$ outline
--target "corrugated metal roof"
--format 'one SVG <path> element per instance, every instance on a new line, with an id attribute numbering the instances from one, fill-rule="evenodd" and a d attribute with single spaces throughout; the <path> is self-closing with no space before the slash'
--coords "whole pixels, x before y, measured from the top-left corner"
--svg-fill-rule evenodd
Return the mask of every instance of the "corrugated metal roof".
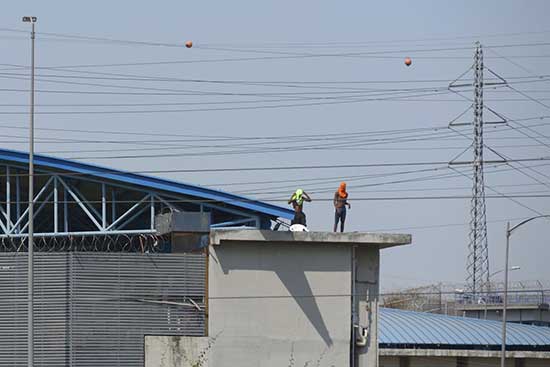
<path id="1" fill-rule="evenodd" d="M 420 345 L 424 344 L 488 346 L 501 344 L 501 338 L 502 326 L 501 322 L 471 318 L 450 316 L 385 308 L 380 308 L 379 333 L 379 344 L 397 344 Z M 507 346 L 550 346 L 550 328 L 546 327 L 511 323 L 507 324 Z"/>
<path id="2" fill-rule="evenodd" d="M 140 186 L 162 191 L 190 196 L 225 203 L 234 207 L 241 208 L 273 217 L 278 217 L 288 219 L 292 219 L 294 215 L 293 210 L 221 191 L 216 190 L 170 180 L 122 171 L 90 164 L 84 163 L 41 155 L 34 155 L 34 162 L 35 166 L 59 171 L 79 173 L 132 185 Z M 28 164 L 28 153 L 4 149 L 0 149 L 0 161 L 14 162 Z"/>

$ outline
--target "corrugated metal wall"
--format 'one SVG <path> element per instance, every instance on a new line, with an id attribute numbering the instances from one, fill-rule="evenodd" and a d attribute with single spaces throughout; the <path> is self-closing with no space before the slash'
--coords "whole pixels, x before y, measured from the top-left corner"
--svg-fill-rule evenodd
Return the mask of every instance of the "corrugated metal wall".
<path id="1" fill-rule="evenodd" d="M 202 336 L 206 335 L 204 301 L 206 281 L 206 262 L 204 254 L 139 254 L 117 253 L 36 253 L 35 258 L 35 355 L 36 366 L 143 366 L 143 337 L 148 334 Z M 0 366 L 26 366 L 27 326 L 27 258 L 25 253 L 0 253 Z"/>

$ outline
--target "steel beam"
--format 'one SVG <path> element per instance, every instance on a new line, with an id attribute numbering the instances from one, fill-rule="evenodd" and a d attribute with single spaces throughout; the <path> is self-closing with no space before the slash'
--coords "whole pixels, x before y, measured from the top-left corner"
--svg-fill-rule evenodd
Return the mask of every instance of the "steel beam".
<path id="1" fill-rule="evenodd" d="M 115 190 L 113 187 L 111 194 L 111 222 L 114 222 L 116 218 L 116 199 Z"/>
<path id="2" fill-rule="evenodd" d="M 54 176 L 53 189 L 53 199 L 54 203 L 53 214 L 54 218 L 53 219 L 53 229 L 54 233 L 58 233 L 58 181 L 57 177 Z"/>
<path id="3" fill-rule="evenodd" d="M 248 223 L 252 222 L 256 223 L 256 219 L 254 218 L 244 218 L 244 219 L 229 221 L 224 222 L 220 223 L 211 224 L 210 228 L 227 227 L 235 225 Z"/>
<path id="4" fill-rule="evenodd" d="M 82 201 L 75 193 L 67 183 L 65 183 L 63 179 L 59 178 L 59 180 L 61 183 L 81 208 L 84 212 L 89 218 L 100 230 L 103 229 L 101 225 L 96 219 L 92 213 L 88 210 L 88 208 Z M 91 208 L 94 210 L 96 209 Z"/>
<path id="5" fill-rule="evenodd" d="M 48 218 L 52 223 L 48 224 L 48 228 L 52 228 L 52 234 L 42 233 L 37 235 L 43 236 L 72 235 L 80 234 L 155 233 L 154 224 L 156 209 L 159 203 L 177 211 L 183 210 L 178 203 L 190 204 L 199 211 L 217 211 L 227 213 L 238 217 L 234 220 L 213 224 L 212 227 L 243 225 L 259 227 L 261 225 L 259 217 L 248 212 L 214 203 L 202 203 L 191 197 L 181 195 L 148 191 L 128 185 L 106 182 L 96 179 L 90 179 L 71 181 L 66 180 L 67 176 L 55 174 L 46 170 L 36 171 L 50 175 L 44 184 L 35 195 L 33 201 L 38 206 L 34 218 L 39 211 L 44 215 L 43 210 L 49 203 L 53 203 L 53 210 L 47 212 Z M 5 201 L 7 206 L 0 206 L 0 238 L 7 237 L 25 237 L 29 235 L 23 232 L 29 228 L 28 208 L 24 208 L 26 201 L 22 201 L 23 189 L 21 185 L 20 174 L 25 169 L 22 165 L 6 165 Z M 98 230 L 93 227 L 88 231 L 71 232 L 69 209 L 73 201 Z M 146 195 L 137 202 L 132 202 L 129 209 L 122 213 L 117 213 L 117 189 L 123 189 Z M 90 201 L 75 187 L 74 182 L 96 183 L 100 188 L 101 198 L 99 202 L 101 209 Z M 143 230 L 123 230 L 138 217 L 144 220 Z M 111 206 L 109 216 L 109 203 Z"/>
<path id="6" fill-rule="evenodd" d="M 130 223 L 140 215 L 144 213 L 148 208 L 149 207 L 145 206 L 141 208 L 129 218 L 123 222 L 123 223 L 116 227 L 120 230 L 123 230 L 124 227 Z M 154 230 L 154 228 L 150 228 L 153 230 Z"/>
<path id="7" fill-rule="evenodd" d="M 68 232 L 69 225 L 68 220 L 68 208 L 67 191 L 64 187 L 63 190 L 63 202 L 64 222 L 64 231 L 67 232 Z"/>
<path id="8" fill-rule="evenodd" d="M 44 207 L 48 201 L 49 200 L 52 198 L 53 194 L 53 192 L 50 192 L 46 198 L 40 205 L 36 211 L 34 211 L 33 216 L 33 218 L 37 216 Z M 28 227 L 30 223 L 30 218 L 24 226 L 23 226 L 21 230 L 23 231 Z"/>
<path id="9" fill-rule="evenodd" d="M 133 206 L 120 216 L 107 227 L 106 230 L 109 230 L 113 228 L 121 221 L 130 214 L 145 201 L 149 198 L 149 194 L 133 205 Z"/>
<path id="10" fill-rule="evenodd" d="M 21 198 L 20 189 L 20 177 L 18 171 L 15 171 L 16 175 L 15 175 L 16 195 L 16 219 L 20 218 L 21 212 L 21 205 L 20 196 Z M 20 226 L 18 226 L 14 228 L 18 234 L 20 231 Z"/>
<path id="11" fill-rule="evenodd" d="M 59 181 L 64 185 L 68 187 L 70 195 L 87 207 L 88 210 L 94 214 L 99 220 L 101 219 L 101 215 L 96 208 L 92 205 L 86 205 L 87 203 L 86 197 L 75 187 L 70 185 L 69 183 L 61 178 L 61 176 L 58 176 Z"/>
<path id="12" fill-rule="evenodd" d="M 154 196 L 151 192 L 150 194 L 150 229 L 152 229 L 152 231 L 155 227 L 154 225 L 155 213 L 155 201 Z"/>
<path id="13" fill-rule="evenodd" d="M 11 186 L 10 167 L 6 165 L 6 220 L 7 218 L 6 224 L 6 228 L 9 232 L 10 229 L 11 219 Z"/>
<path id="14" fill-rule="evenodd" d="M 103 229 L 105 229 L 107 225 L 106 208 L 106 186 L 103 182 L 101 185 L 102 198 L 101 201 L 101 206 L 102 210 L 101 213 L 102 225 Z"/>
<path id="15" fill-rule="evenodd" d="M 36 203 L 49 186 L 53 180 L 53 177 L 50 177 L 46 182 L 39 192 L 34 197 L 33 203 Z M 29 210 L 28 206 L 27 208 L 17 220 L 15 224 L 13 225 L 11 230 L 9 233 L 13 232 L 13 229 L 20 226 L 22 222 L 24 217 L 28 214 Z M 23 229 L 19 230 L 22 231 L 22 230 Z"/>

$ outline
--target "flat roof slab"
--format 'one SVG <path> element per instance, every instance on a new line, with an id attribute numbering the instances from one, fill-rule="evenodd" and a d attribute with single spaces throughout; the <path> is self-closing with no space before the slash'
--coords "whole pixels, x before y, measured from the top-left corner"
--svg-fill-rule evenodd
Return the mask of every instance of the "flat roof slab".
<path id="1" fill-rule="evenodd" d="M 302 232 L 280 231 L 249 229 L 211 229 L 210 234 L 210 245 L 220 245 L 224 242 L 236 241 L 241 242 L 271 242 L 306 245 L 309 244 L 337 244 L 367 246 L 375 246 L 379 248 L 386 248 L 390 247 L 410 244 L 413 237 L 409 234 L 374 233 L 368 232 Z"/>

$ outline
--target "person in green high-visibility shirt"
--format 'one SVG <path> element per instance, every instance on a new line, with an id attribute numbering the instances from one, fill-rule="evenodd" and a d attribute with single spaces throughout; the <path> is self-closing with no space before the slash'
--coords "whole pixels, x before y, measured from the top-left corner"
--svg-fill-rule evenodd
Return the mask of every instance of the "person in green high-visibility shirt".
<path id="1" fill-rule="evenodd" d="M 303 210 L 303 205 L 304 201 L 310 202 L 312 201 L 309 195 L 302 189 L 297 189 L 292 195 L 289 200 L 287 204 L 292 204 L 295 212 L 294 218 L 291 222 L 291 225 L 296 224 L 300 224 L 306 226 L 306 216 Z"/>

